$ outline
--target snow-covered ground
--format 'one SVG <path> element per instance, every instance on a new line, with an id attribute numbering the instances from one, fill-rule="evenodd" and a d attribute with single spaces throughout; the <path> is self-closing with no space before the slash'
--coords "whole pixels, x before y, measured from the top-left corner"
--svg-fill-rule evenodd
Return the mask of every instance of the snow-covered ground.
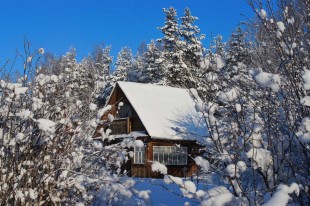
<path id="1" fill-rule="evenodd" d="M 174 184 L 166 184 L 163 179 L 140 178 L 135 178 L 136 183 L 135 188 L 138 190 L 149 190 L 150 192 L 150 197 L 149 201 L 150 205 L 157 206 L 179 206 L 186 205 L 186 203 L 189 203 L 189 205 L 196 205 L 199 203 L 198 202 L 192 199 L 185 197 L 183 197 L 178 185 Z M 198 189 L 205 190 L 212 188 L 212 185 L 208 183 L 208 181 L 200 179 L 198 183 Z M 193 180 L 196 185 L 197 185 L 197 179 Z"/>

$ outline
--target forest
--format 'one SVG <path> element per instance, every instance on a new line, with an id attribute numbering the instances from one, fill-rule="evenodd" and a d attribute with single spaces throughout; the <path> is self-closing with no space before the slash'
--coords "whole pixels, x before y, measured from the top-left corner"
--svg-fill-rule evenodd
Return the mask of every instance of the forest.
<path id="1" fill-rule="evenodd" d="M 208 48 L 201 43 L 205 36 L 195 24 L 197 18 L 191 14 L 190 8 L 178 12 L 172 7 L 163 9 L 166 18 L 159 29 L 162 33 L 162 37 L 140 45 L 137 53 L 133 54 L 131 48 L 125 46 L 119 53 L 114 63 L 110 54 L 111 46 L 97 46 L 91 54 L 80 61 L 76 60 L 76 50 L 72 47 L 65 55 L 58 57 L 44 52 L 44 48 L 32 50 L 30 41 L 25 40 L 22 58 L 24 63 L 22 73 L 16 78 L 12 74 L 9 64 L 0 65 L 0 205 L 154 205 L 149 199 L 150 192 L 146 190 L 139 190 L 134 186 L 137 179 L 127 176 L 126 171 L 121 170 L 121 165 L 127 161 L 130 156 L 130 148 L 135 147 L 135 139 L 125 138 L 121 143 L 106 145 L 99 141 L 94 141 L 93 136 L 102 116 L 109 112 L 109 106 L 104 105 L 116 81 L 128 81 L 191 89 L 196 106 L 209 132 L 201 143 L 205 147 L 203 155 L 195 158 L 196 164 L 200 166 L 199 178 L 212 176 L 216 180 L 213 187 L 207 190 L 198 189 L 198 181 L 185 180 L 165 174 L 164 183 L 177 185 L 181 195 L 193 200 L 196 205 L 212 206 L 237 205 L 310 205 L 310 10 L 310 0 L 248 0 L 248 4 L 253 10 L 255 17 L 244 21 L 232 32 L 228 41 L 224 42 L 220 35 L 214 37 Z"/>

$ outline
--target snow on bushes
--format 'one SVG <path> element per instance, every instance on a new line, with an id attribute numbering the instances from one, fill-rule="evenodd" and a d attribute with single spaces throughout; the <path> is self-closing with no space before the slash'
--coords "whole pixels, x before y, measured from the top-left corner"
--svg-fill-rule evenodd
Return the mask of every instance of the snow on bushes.
<path id="1" fill-rule="evenodd" d="M 135 140 L 134 142 L 134 146 L 139 147 L 144 147 L 144 145 L 143 141 L 139 140 Z"/>
<path id="2" fill-rule="evenodd" d="M 240 177 L 241 173 L 245 171 L 247 167 L 246 166 L 245 162 L 241 161 L 238 161 L 237 164 L 230 164 L 226 167 L 226 171 L 230 177 Z"/>
<path id="3" fill-rule="evenodd" d="M 36 69 L 30 73 L 36 75 L 30 80 L 23 76 L 19 81 L 24 83 L 11 83 L 1 80 L 0 87 L 1 92 L 0 101 L 1 124 L 0 133 L 0 156 L 1 176 L 6 177 L 0 184 L 0 199 L 3 204 L 23 204 L 27 203 L 32 205 L 47 204 L 65 204 L 76 205 L 77 203 L 90 204 L 101 198 L 112 204 L 116 204 L 134 196 L 131 190 L 134 184 L 129 184 L 128 178 L 120 178 L 124 175 L 120 169 L 121 165 L 127 160 L 128 148 L 134 145 L 133 140 L 126 140 L 111 147 L 106 147 L 101 143 L 93 143 L 93 135 L 97 125 L 101 123 L 101 116 L 110 111 L 111 106 L 104 107 L 97 112 L 96 100 L 99 91 L 94 88 L 98 79 L 98 71 L 94 71 L 93 62 L 84 60 L 77 64 L 73 50 L 55 62 L 51 62 L 52 68 L 45 68 L 52 74 L 47 75 L 44 70 L 37 68 L 27 68 L 31 65 L 26 64 L 27 69 Z M 141 145 L 141 141 L 137 141 L 135 145 Z M 57 66 L 57 73 L 52 69 Z M 68 194 L 84 194 L 71 196 Z M 102 192 L 98 198 L 98 191 Z M 36 57 L 32 56 L 33 63 Z M 7 187 L 14 184 L 14 187 Z M 117 194 L 117 198 L 112 194 Z"/>
<path id="4" fill-rule="evenodd" d="M 304 96 L 306 97 L 301 98 L 300 103 L 305 106 L 310 106 L 310 97 L 308 96 Z"/>
<path id="5" fill-rule="evenodd" d="M 252 148 L 246 153 L 247 157 L 251 159 L 253 162 L 253 167 L 256 169 L 260 169 L 265 172 L 266 172 L 271 169 L 272 163 L 272 158 L 271 153 L 270 151 L 263 148 Z"/>
<path id="6" fill-rule="evenodd" d="M 56 123 L 50 120 L 41 118 L 37 120 L 35 120 L 38 124 L 39 129 L 50 134 L 53 134 L 55 131 L 55 127 Z"/>
<path id="7" fill-rule="evenodd" d="M 209 161 L 200 156 L 197 157 L 196 156 L 194 160 L 195 162 L 203 171 L 204 172 L 208 172 L 209 170 L 210 165 L 209 167 Z"/>
<path id="8" fill-rule="evenodd" d="M 274 74 L 266 72 L 260 71 L 259 73 L 253 76 L 253 77 L 257 83 L 261 88 L 272 88 L 270 89 L 274 92 L 278 92 L 280 88 L 281 81 L 280 76 L 279 74 Z"/>
<path id="9" fill-rule="evenodd" d="M 306 69 L 305 69 L 302 77 L 304 82 L 303 86 L 305 90 L 310 90 L 310 70 Z"/>
<path id="10" fill-rule="evenodd" d="M 297 134 L 296 134 L 301 142 L 305 143 L 309 143 L 310 141 L 310 119 L 309 117 L 305 117 L 305 119 L 304 117 L 301 123 L 300 128 L 301 131 L 297 132 Z"/>
<path id="11" fill-rule="evenodd" d="M 152 163 L 151 167 L 153 172 L 158 172 L 164 175 L 168 174 L 167 173 L 167 167 L 164 165 L 156 161 Z"/>
<path id="12" fill-rule="evenodd" d="M 230 89 L 231 90 L 225 92 L 221 92 L 218 94 L 218 98 L 219 100 L 220 101 L 224 103 L 230 102 L 235 100 L 237 97 L 237 92 L 236 88 L 234 88 Z"/>
<path id="13" fill-rule="evenodd" d="M 299 187 L 296 183 L 292 183 L 289 187 L 286 185 L 280 184 L 277 188 L 276 192 L 272 195 L 271 199 L 269 200 L 264 204 L 261 206 L 286 206 L 288 202 L 291 198 L 289 195 L 289 194 L 294 193 L 298 196 L 300 191 L 299 188 Z"/>
<path id="14" fill-rule="evenodd" d="M 219 186 L 215 187 L 206 191 L 204 197 L 203 195 L 203 200 L 201 203 L 202 206 L 215 206 L 234 205 L 248 205 L 248 203 L 246 199 L 244 198 L 238 198 L 233 195 L 226 187 L 222 186 Z"/>
<path id="15" fill-rule="evenodd" d="M 267 14 L 265 10 L 263 9 L 261 9 L 259 14 L 262 19 L 265 19 L 267 16 Z"/>
<path id="16" fill-rule="evenodd" d="M 280 22 L 277 22 L 277 26 L 280 31 L 283 32 L 284 32 L 285 28 L 284 23 L 282 21 L 278 21 Z"/>
<path id="17" fill-rule="evenodd" d="M 216 56 L 215 59 L 216 67 L 218 70 L 223 68 L 225 66 L 225 62 L 224 59 L 218 56 Z"/>

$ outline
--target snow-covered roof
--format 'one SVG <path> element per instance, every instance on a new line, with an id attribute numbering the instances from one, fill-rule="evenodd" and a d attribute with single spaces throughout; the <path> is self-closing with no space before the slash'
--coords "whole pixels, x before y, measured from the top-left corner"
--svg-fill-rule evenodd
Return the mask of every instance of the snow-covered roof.
<path id="1" fill-rule="evenodd" d="M 145 84 L 129 82 L 118 82 L 119 87 L 120 87 L 138 115 L 148 133 L 152 138 L 173 139 L 197 139 L 197 136 L 207 136 L 207 130 L 202 117 L 202 114 L 196 111 L 195 106 L 195 102 L 192 98 L 188 90 L 185 89 L 162 86 L 151 84 Z"/>
<path id="2" fill-rule="evenodd" d="M 128 134 L 119 134 L 109 135 L 108 138 L 109 141 L 117 139 L 128 138 L 133 138 L 142 137 L 147 135 L 145 131 L 133 131 Z M 98 140 L 102 140 L 102 136 L 97 137 L 93 138 L 93 139 Z"/>

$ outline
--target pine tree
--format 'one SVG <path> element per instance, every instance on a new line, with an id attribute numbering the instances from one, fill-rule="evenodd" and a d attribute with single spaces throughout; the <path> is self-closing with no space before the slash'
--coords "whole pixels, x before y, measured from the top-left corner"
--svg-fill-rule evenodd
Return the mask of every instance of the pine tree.
<path id="1" fill-rule="evenodd" d="M 130 68 L 128 68 L 127 73 L 127 81 L 134 82 L 144 82 L 142 81 L 141 81 L 142 75 L 145 65 L 145 61 L 144 54 L 139 51 L 138 51 L 136 55 L 133 59 L 132 64 Z"/>
<path id="2" fill-rule="evenodd" d="M 152 40 L 150 44 L 147 45 L 147 51 L 144 53 L 145 63 L 141 79 L 142 82 L 153 83 L 158 83 L 162 82 L 163 78 L 163 71 L 161 66 L 160 65 L 160 60 L 161 62 L 160 55 L 161 55 L 159 50 L 156 45 L 154 40 Z"/>
<path id="3" fill-rule="evenodd" d="M 203 55 L 204 49 L 201 40 L 203 40 L 205 36 L 203 35 L 198 35 L 200 31 L 200 29 L 196 26 L 192 24 L 199 18 L 192 16 L 189 8 L 185 8 L 185 12 L 183 17 L 181 17 L 180 34 L 184 41 L 185 42 L 184 47 L 184 61 L 187 65 L 188 67 L 195 68 L 199 67 L 200 62 Z"/>
<path id="4" fill-rule="evenodd" d="M 105 78 L 109 78 L 108 77 L 110 73 L 111 65 L 112 61 L 112 57 L 110 56 L 111 46 L 108 46 L 104 48 L 101 46 L 99 46 L 95 48 L 95 49 L 92 56 L 95 64 L 95 66 L 98 70 L 100 75 Z"/>
<path id="5" fill-rule="evenodd" d="M 132 67 L 133 63 L 133 58 L 132 51 L 129 47 L 125 47 L 121 49 L 121 50 L 118 54 L 117 60 L 115 64 L 116 65 L 116 69 L 113 75 L 117 81 L 126 81 L 127 79 L 128 70 Z"/>
<path id="6" fill-rule="evenodd" d="M 241 27 L 238 27 L 235 32 L 232 33 L 228 43 L 228 53 L 227 64 L 230 64 L 235 65 L 238 63 L 242 63 L 247 65 L 249 62 L 249 43 L 246 42 L 245 37 L 246 33 L 242 31 Z"/>
<path id="7" fill-rule="evenodd" d="M 164 50 L 162 53 L 160 58 L 161 66 L 164 70 L 164 84 L 171 86 L 180 87 L 193 87 L 193 85 L 189 79 L 190 75 L 188 71 L 187 65 L 183 61 L 183 53 L 184 43 L 181 39 L 178 26 L 177 14 L 175 9 L 172 6 L 168 9 L 163 9 L 166 14 L 166 20 L 165 25 L 159 29 L 163 32 L 164 36 L 162 39 L 158 39 L 159 42 L 162 43 Z"/>

